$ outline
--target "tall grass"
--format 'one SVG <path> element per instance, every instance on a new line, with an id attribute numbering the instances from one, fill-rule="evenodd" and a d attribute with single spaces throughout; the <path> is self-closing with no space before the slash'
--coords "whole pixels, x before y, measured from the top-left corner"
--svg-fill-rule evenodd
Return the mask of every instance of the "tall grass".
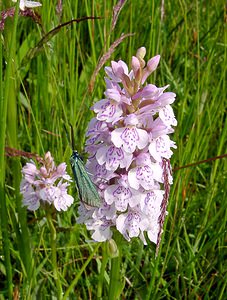
<path id="1" fill-rule="evenodd" d="M 0 299 L 16 299 L 16 293 L 20 294 L 21 299 L 54 299 L 57 294 L 56 284 L 51 261 L 51 236 L 45 214 L 42 210 L 32 213 L 22 208 L 19 190 L 21 166 L 27 161 L 23 158 L 4 157 L 4 145 L 41 155 L 50 150 L 58 163 L 69 160 L 70 152 L 62 123 L 71 123 L 76 131 L 75 137 L 78 150 L 83 151 L 86 127 L 92 115 L 90 107 L 94 102 L 102 98 L 104 89 L 103 69 L 98 73 L 92 94 L 88 89 L 90 79 L 100 57 L 122 33 L 136 33 L 131 37 L 126 38 L 116 49 L 110 59 L 130 61 L 131 57 L 141 45 L 147 48 L 146 59 L 161 53 L 161 64 L 151 82 L 160 85 L 170 84 L 170 90 L 178 94 L 174 109 L 179 123 L 173 138 L 178 146 L 172 161 L 173 168 L 220 155 L 227 152 L 226 85 L 227 47 L 226 14 L 224 1 L 126 1 L 114 30 L 110 36 L 112 10 L 117 1 L 63 1 L 62 17 L 56 13 L 56 1 L 42 0 L 43 7 L 35 10 L 41 14 L 41 27 L 28 17 L 8 18 L 1 36 L 0 53 L 0 97 L 1 105 L 0 152 L 1 206 L 0 256 Z M 227 159 L 223 159 L 174 171 L 174 183 L 172 187 L 162 244 L 156 261 L 154 245 L 143 246 L 137 238 L 130 243 L 123 242 L 120 271 L 124 282 L 119 299 L 227 299 L 226 239 L 227 207 L 226 197 L 227 169 Z M 75 197 L 75 204 L 65 213 L 57 214 L 57 265 L 63 291 L 69 299 L 107 299 L 110 279 L 110 262 L 104 251 L 106 246 L 87 242 L 91 237 L 84 227 L 75 223 L 78 200 L 73 187 L 71 192 Z M 63 27 L 43 47 L 34 57 L 28 56 L 28 51 L 36 45 L 46 33 L 61 23 L 84 16 L 98 16 L 102 19 L 89 20 Z M 12 5 L 11 1 L 4 1 L 5 5 Z"/>

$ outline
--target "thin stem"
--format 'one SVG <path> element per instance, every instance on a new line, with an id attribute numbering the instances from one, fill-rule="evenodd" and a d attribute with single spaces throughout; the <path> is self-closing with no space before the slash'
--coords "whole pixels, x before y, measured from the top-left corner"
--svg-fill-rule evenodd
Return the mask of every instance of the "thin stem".
<path id="1" fill-rule="evenodd" d="M 97 299 L 101 299 L 102 297 L 103 286 L 105 273 L 106 267 L 108 261 L 107 246 L 107 242 L 105 242 L 104 244 L 103 242 L 102 251 L 103 249 L 102 254 L 103 252 L 102 257 L 102 262 L 100 272 L 98 284 L 97 297 Z"/>
<path id="2" fill-rule="evenodd" d="M 151 280 L 148 287 L 145 300 L 155 299 L 154 295 L 155 283 L 155 279 L 158 271 L 159 259 L 160 255 L 158 255 L 155 259 L 153 268 L 152 269 Z M 159 250 L 160 252 L 160 249 Z"/>
<path id="3" fill-rule="evenodd" d="M 122 287 L 122 283 L 121 276 L 122 278 L 121 270 L 122 252 L 121 246 L 121 242 L 122 238 L 121 235 L 116 233 L 115 236 L 115 241 L 118 247 L 119 255 L 116 257 L 111 259 L 110 281 L 108 300 L 115 300 L 119 299 L 119 297 Z"/>
<path id="4" fill-rule="evenodd" d="M 51 243 L 52 261 L 53 273 L 54 279 L 56 283 L 57 289 L 57 295 L 58 300 L 61 300 L 62 298 L 62 289 L 61 282 L 58 271 L 57 262 L 57 256 L 56 237 L 56 231 L 53 222 L 50 209 L 47 209 L 47 218 L 50 231 Z"/>
<path id="5" fill-rule="evenodd" d="M 8 298 L 12 300 L 13 290 L 12 275 L 12 271 L 10 257 L 10 251 L 9 234 L 7 226 L 8 221 L 7 216 L 8 216 L 7 211 L 5 192 L 5 154 L 4 156 L 5 146 L 6 123 L 7 115 L 7 110 L 9 95 L 11 79 L 12 63 L 13 54 L 15 49 L 16 31 L 18 18 L 19 6 L 19 1 L 17 4 L 15 13 L 11 39 L 9 43 L 9 55 L 7 58 L 7 62 L 5 80 L 4 93 L 4 97 L 2 91 L 2 70 L 0 75 L 1 79 L 1 83 L 0 102 L 0 116 L 1 114 L 0 123 L 0 176 L 0 199 L 1 221 L 1 225 L 3 244 L 3 249 L 4 253 L 6 270 L 7 284 Z M 2 61 L 2 45 L 1 43 L 0 58 Z"/>

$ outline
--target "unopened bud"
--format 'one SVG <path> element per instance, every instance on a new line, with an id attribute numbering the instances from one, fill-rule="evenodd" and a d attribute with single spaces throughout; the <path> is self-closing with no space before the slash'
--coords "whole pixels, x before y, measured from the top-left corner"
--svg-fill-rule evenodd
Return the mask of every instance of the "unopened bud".
<path id="1" fill-rule="evenodd" d="M 156 56 L 150 59 L 147 63 L 147 68 L 150 73 L 154 71 L 157 67 L 159 63 L 160 59 L 160 55 L 156 55 Z"/>
<path id="2" fill-rule="evenodd" d="M 110 257 L 113 258 L 118 257 L 119 253 L 119 252 L 116 242 L 112 239 L 111 239 L 107 241 L 107 250 Z"/>
<path id="3" fill-rule="evenodd" d="M 146 67 L 143 71 L 144 72 L 142 78 L 142 84 L 143 84 L 151 73 L 156 70 L 157 67 L 159 63 L 160 59 L 160 55 L 156 55 L 156 56 L 152 58 L 147 62 L 147 66 Z"/>
<path id="4" fill-rule="evenodd" d="M 141 47 L 137 50 L 136 57 L 142 59 L 145 57 L 146 53 L 146 48 L 145 47 Z"/>
<path id="5" fill-rule="evenodd" d="M 142 73 L 141 62 L 139 58 L 134 56 L 133 55 L 131 63 L 132 67 L 132 68 L 136 82 L 139 83 L 141 79 Z"/>

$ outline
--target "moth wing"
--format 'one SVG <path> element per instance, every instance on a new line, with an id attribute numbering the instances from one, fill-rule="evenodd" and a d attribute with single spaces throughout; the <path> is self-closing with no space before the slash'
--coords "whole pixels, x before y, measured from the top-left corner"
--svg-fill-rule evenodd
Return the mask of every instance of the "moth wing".
<path id="1" fill-rule="evenodd" d="M 95 186 L 91 180 L 91 179 L 85 169 L 84 165 L 82 161 L 78 156 L 72 163 L 72 167 L 79 195 L 81 201 L 90 206 L 92 206 L 99 207 L 101 202 L 100 199 L 98 192 Z"/>

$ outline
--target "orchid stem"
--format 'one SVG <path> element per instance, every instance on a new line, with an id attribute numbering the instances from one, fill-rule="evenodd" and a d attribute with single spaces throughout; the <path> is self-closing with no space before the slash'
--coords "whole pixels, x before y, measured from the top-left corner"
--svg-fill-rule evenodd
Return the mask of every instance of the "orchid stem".
<path id="1" fill-rule="evenodd" d="M 108 261 L 107 246 L 107 242 L 104 242 L 102 246 L 102 262 L 100 271 L 99 280 L 97 291 L 97 299 L 101 299 L 103 290 L 103 286 L 105 275 L 106 268 Z"/>
<path id="2" fill-rule="evenodd" d="M 111 259 L 110 281 L 109 289 L 109 293 L 108 300 L 115 300 L 119 299 L 120 294 L 122 289 L 122 274 L 121 269 L 122 253 L 121 242 L 122 238 L 121 235 L 116 232 L 115 237 L 115 241 L 118 247 L 119 254 L 118 256 Z"/>

